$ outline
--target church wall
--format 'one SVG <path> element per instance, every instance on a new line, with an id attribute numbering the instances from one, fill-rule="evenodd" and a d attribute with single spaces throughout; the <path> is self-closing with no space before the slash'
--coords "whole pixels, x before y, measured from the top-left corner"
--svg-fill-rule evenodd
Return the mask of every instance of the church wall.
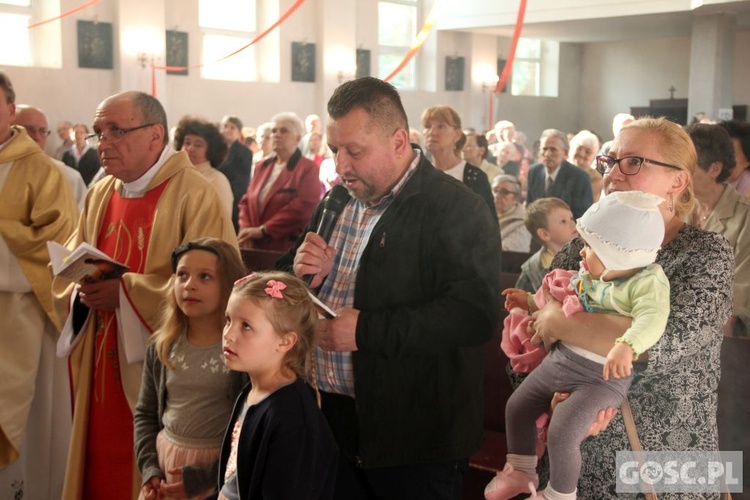
<path id="1" fill-rule="evenodd" d="M 370 49 L 374 72 L 377 59 L 377 27 L 372 21 L 375 3 L 357 1 L 354 7 L 350 0 L 307 0 L 293 17 L 274 34 L 270 35 L 262 52 L 271 81 L 248 83 L 203 80 L 196 69 L 188 76 L 158 75 L 157 95 L 166 105 L 170 123 L 174 124 L 184 114 L 195 113 L 217 121 L 226 113 L 237 114 L 247 125 L 256 126 L 280 111 L 293 110 L 303 117 L 309 113 L 325 114 L 325 104 L 338 83 L 336 76 L 324 63 L 328 47 L 346 42 L 350 53 L 357 47 Z M 675 86 L 675 98 L 687 97 L 690 41 L 687 37 L 635 41 L 577 44 L 561 43 L 560 88 L 558 97 L 513 97 L 506 93 L 497 97 L 492 112 L 493 121 L 510 118 L 533 142 L 544 128 L 553 127 L 568 131 L 589 128 L 609 139 L 612 115 L 635 106 L 647 105 L 650 98 L 669 98 L 669 86 Z M 62 21 L 63 65 L 61 69 L 5 67 L 15 84 L 19 102 L 37 105 L 46 111 L 52 125 L 62 119 L 90 124 L 97 104 L 105 97 L 121 90 L 124 81 L 145 92 L 150 92 L 151 80 L 150 70 L 135 63 L 134 56 L 121 46 L 120 33 L 130 26 L 119 26 L 118 15 L 124 4 L 113 1 L 100 3 Z M 494 66 L 497 58 L 506 54 L 510 39 L 464 32 L 435 31 L 423 51 L 429 60 L 421 62 L 418 71 L 422 79 L 418 89 L 401 91 L 411 125 L 419 130 L 419 118 L 424 108 L 437 104 L 447 104 L 457 109 L 465 126 L 483 130 L 489 123 L 488 97 L 472 69 L 479 63 Z M 115 37 L 114 70 L 77 68 L 76 23 L 77 19 L 113 22 Z M 189 32 L 191 64 L 198 62 L 200 34 L 197 24 L 197 3 L 180 0 L 149 0 L 148 7 L 164 9 L 164 28 Z M 750 45 L 750 32 L 737 32 L 734 78 L 735 104 L 750 104 L 750 53 L 743 48 Z M 316 83 L 291 82 L 291 44 L 294 40 L 317 44 Z M 464 91 L 446 91 L 444 86 L 445 56 L 465 56 Z M 61 12 L 79 5 L 78 0 L 61 0 Z M 292 0 L 282 0 L 278 8 L 281 13 L 292 4 Z M 342 13 L 334 21 L 329 21 L 331 11 Z M 50 148 L 56 147 L 54 133 L 49 142 Z M 137 0 L 145 12 L 145 0 Z"/>
<path id="2" fill-rule="evenodd" d="M 675 86 L 674 98 L 687 98 L 688 92 L 690 49 L 690 39 L 686 38 L 673 38 L 590 44 L 584 44 L 582 70 L 585 77 L 581 82 L 581 92 L 583 105 L 581 109 L 580 128 L 587 128 L 601 135 L 605 141 L 610 139 L 612 134 L 611 127 L 612 119 L 617 113 L 630 112 L 630 106 L 649 106 L 649 99 L 668 99 L 670 95 L 669 88 Z"/>

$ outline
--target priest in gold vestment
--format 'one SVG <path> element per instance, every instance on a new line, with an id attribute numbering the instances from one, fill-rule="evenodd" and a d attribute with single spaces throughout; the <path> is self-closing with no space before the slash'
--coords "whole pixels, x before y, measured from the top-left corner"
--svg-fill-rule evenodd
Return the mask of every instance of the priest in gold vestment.
<path id="1" fill-rule="evenodd" d="M 134 463 L 132 410 L 138 397 L 146 339 L 159 325 L 171 274 L 170 256 L 173 249 L 184 242 L 202 237 L 218 237 L 237 245 L 233 225 L 215 190 L 191 164 L 185 152 L 174 152 L 168 145 L 166 114 L 160 103 L 148 94 L 133 91 L 115 95 L 104 100 L 96 111 L 91 142 L 97 144 L 99 157 L 107 176 L 92 187 L 77 229 L 66 245 L 72 249 L 85 240 L 131 269 L 120 278 L 80 285 L 55 279 L 54 286 L 59 314 L 66 319 L 58 347 L 58 355 L 69 355 L 73 398 L 73 428 L 63 498 L 75 500 L 85 498 L 136 499 L 141 488 L 141 480 Z"/>
<path id="2" fill-rule="evenodd" d="M 23 127 L 9 125 L 15 119 L 15 92 L 8 76 L 0 71 L 0 316 L 1 320 L 0 335 L 0 498 L 18 498 L 27 493 L 24 482 L 49 480 L 41 473 L 35 477 L 25 478 L 27 453 L 22 450 L 28 439 L 27 425 L 32 408 L 44 335 L 57 335 L 60 326 L 54 313 L 51 291 L 51 275 L 47 267 L 49 258 L 46 242 L 52 240 L 62 243 L 69 237 L 75 227 L 77 210 L 72 191 L 60 170 L 29 136 Z"/>

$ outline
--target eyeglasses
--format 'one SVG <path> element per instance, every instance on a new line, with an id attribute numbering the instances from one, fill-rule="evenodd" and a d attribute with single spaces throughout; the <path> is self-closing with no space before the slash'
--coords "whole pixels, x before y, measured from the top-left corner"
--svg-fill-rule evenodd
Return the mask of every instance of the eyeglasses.
<path id="1" fill-rule="evenodd" d="M 105 140 L 111 143 L 116 143 L 122 139 L 125 135 L 138 130 L 155 125 L 157 123 L 150 123 L 128 129 L 122 129 L 117 127 L 113 127 L 109 130 L 93 133 L 86 136 L 86 140 L 93 146 L 97 146 L 101 142 Z"/>
<path id="2" fill-rule="evenodd" d="M 511 191 L 504 189 L 494 189 L 491 191 L 495 194 L 500 195 L 502 196 L 511 194 L 516 195 L 517 193 L 513 191 Z"/>
<path id="3" fill-rule="evenodd" d="M 682 170 L 680 167 L 650 159 L 636 156 L 627 156 L 617 159 L 607 155 L 600 155 L 596 157 L 596 170 L 603 175 L 609 174 L 613 169 L 615 165 L 619 166 L 620 170 L 623 175 L 634 175 L 638 174 L 643 164 L 648 163 L 664 167 L 678 170 Z"/>
<path id="4" fill-rule="evenodd" d="M 36 127 L 23 125 L 29 135 L 33 135 L 38 134 L 44 136 L 49 136 L 51 132 L 51 131 L 43 127 L 39 127 L 39 128 Z"/>

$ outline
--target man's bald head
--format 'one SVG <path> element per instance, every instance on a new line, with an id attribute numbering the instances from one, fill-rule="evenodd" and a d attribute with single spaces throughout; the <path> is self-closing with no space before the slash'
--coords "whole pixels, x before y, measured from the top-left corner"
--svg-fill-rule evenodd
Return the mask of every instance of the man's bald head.
<path id="1" fill-rule="evenodd" d="M 23 126 L 31 138 L 44 150 L 46 145 L 46 141 L 49 134 L 48 122 L 45 114 L 40 109 L 26 105 L 17 105 L 15 117 L 12 124 Z"/>
<path id="2" fill-rule="evenodd" d="M 132 103 L 133 107 L 140 115 L 141 120 L 145 123 L 160 125 L 162 129 L 162 147 L 166 146 L 169 141 L 169 130 L 167 120 L 166 111 L 160 102 L 154 97 L 146 93 L 139 91 L 125 91 L 106 98 L 100 105 L 98 109 L 101 109 L 109 105 L 123 101 Z"/>

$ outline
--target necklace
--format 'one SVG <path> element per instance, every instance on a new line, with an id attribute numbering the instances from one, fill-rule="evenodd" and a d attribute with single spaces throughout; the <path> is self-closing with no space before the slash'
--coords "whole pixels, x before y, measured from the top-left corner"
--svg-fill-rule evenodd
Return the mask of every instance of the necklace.
<path id="1" fill-rule="evenodd" d="M 707 196 L 702 200 L 698 198 L 698 203 L 697 207 L 699 216 L 701 221 L 704 222 L 710 217 L 723 192 L 722 188 L 719 192 L 712 192 L 711 196 Z"/>
<path id="2" fill-rule="evenodd" d="M 699 205 L 699 210 L 700 220 L 705 222 L 711 215 L 713 210 L 713 206 L 709 207 L 705 205 Z"/>

